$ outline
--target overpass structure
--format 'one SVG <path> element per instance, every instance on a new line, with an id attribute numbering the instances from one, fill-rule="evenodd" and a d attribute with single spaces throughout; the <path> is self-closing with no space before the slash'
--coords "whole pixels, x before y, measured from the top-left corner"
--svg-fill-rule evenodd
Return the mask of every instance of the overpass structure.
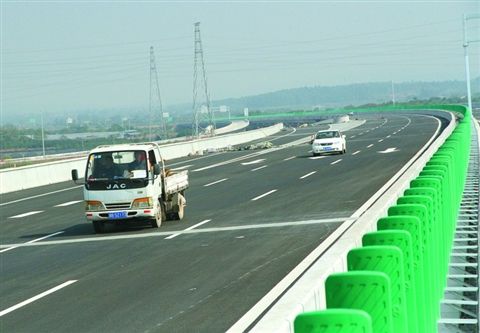
<path id="1" fill-rule="evenodd" d="M 173 156 L 168 162 L 170 168 L 191 171 L 191 188 L 187 194 L 188 210 L 184 221 L 167 223 L 159 231 L 137 226 L 121 226 L 109 235 L 95 235 L 83 219 L 82 188 L 65 182 L 3 193 L 1 205 L 1 244 L 0 326 L 7 331 L 221 332 L 305 332 L 317 326 L 339 328 L 364 327 L 365 332 L 470 332 L 478 330 L 478 126 L 467 109 L 459 106 L 419 106 L 411 110 L 405 108 L 366 110 L 359 115 L 365 122 L 356 127 L 344 127 L 348 145 L 348 154 L 312 157 L 306 144 L 315 127 L 265 133 L 253 139 L 266 139 L 276 144 L 274 148 L 257 151 L 237 151 L 198 156 Z M 14 183 L 28 180 L 23 176 Z M 180 154 L 177 146 L 171 153 Z"/>

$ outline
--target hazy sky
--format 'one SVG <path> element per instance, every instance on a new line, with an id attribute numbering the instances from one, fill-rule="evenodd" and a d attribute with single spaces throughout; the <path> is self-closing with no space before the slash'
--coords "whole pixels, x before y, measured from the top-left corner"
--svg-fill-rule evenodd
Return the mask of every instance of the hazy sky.
<path id="1" fill-rule="evenodd" d="M 480 13 L 480 1 L 265 1 L 261 2 L 247 1 L 185 1 L 181 2 L 139 1 L 120 2 L 110 1 L 33 1 L 27 2 L 1 0 L 1 110 L 4 115 L 14 113 L 130 107 L 147 108 L 149 99 L 149 48 L 154 45 L 163 102 L 166 106 L 181 102 L 192 103 L 194 21 L 200 21 L 208 81 L 211 99 L 235 97 L 300 86 L 331 85 L 377 81 L 452 80 L 465 78 L 462 42 L 462 17 L 464 13 Z M 480 42 L 469 47 L 472 78 L 480 75 Z M 471 20 L 468 30 L 472 38 L 480 39 L 480 20 Z"/>

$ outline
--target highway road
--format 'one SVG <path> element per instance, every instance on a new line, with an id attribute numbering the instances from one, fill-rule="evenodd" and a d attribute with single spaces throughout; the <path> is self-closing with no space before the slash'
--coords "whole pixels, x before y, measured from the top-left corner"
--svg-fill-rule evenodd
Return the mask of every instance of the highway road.
<path id="1" fill-rule="evenodd" d="M 0 261 L 0 332 L 224 332 L 281 280 L 291 270 L 392 177 L 436 132 L 441 122 L 433 117 L 412 114 L 398 115 L 368 115 L 364 124 L 347 132 L 348 154 L 312 158 L 307 144 L 288 146 L 291 142 L 315 133 L 312 127 L 281 132 L 267 139 L 281 148 L 269 150 L 228 152 L 169 161 L 169 167 L 190 172 L 191 187 L 187 193 L 188 204 L 184 221 L 166 221 L 159 230 L 144 225 L 113 228 L 108 234 L 96 235 L 84 218 L 81 187 L 69 182 L 2 195 L 0 223 L 1 238 Z M 17 246 L 29 242 L 32 246 Z"/>

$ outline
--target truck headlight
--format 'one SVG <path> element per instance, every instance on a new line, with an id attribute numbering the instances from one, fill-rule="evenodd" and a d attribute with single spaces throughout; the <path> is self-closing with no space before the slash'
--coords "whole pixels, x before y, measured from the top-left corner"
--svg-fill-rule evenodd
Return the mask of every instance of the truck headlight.
<path id="1" fill-rule="evenodd" d="M 100 201 L 85 201 L 85 210 L 88 211 L 96 211 L 103 210 L 105 209 L 103 203 Z"/>
<path id="2" fill-rule="evenodd" d="M 132 209 L 139 209 L 152 208 L 153 206 L 153 199 L 150 197 L 146 197 L 142 198 L 138 198 L 133 201 L 132 205 Z"/>

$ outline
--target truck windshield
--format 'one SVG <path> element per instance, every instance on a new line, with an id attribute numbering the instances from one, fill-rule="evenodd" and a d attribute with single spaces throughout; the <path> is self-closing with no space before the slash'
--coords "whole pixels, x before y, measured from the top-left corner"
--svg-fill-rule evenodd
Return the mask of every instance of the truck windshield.
<path id="1" fill-rule="evenodd" d="M 145 151 L 120 151 L 110 152 L 94 153 L 89 156 L 86 173 L 86 177 L 88 181 L 97 180 L 120 179 L 142 179 L 146 178 L 148 174 L 146 154 Z"/>
<path id="2" fill-rule="evenodd" d="M 339 132 L 335 131 L 327 131 L 323 132 L 318 132 L 316 136 L 316 139 L 332 138 L 336 138 L 340 137 L 340 136 Z"/>

